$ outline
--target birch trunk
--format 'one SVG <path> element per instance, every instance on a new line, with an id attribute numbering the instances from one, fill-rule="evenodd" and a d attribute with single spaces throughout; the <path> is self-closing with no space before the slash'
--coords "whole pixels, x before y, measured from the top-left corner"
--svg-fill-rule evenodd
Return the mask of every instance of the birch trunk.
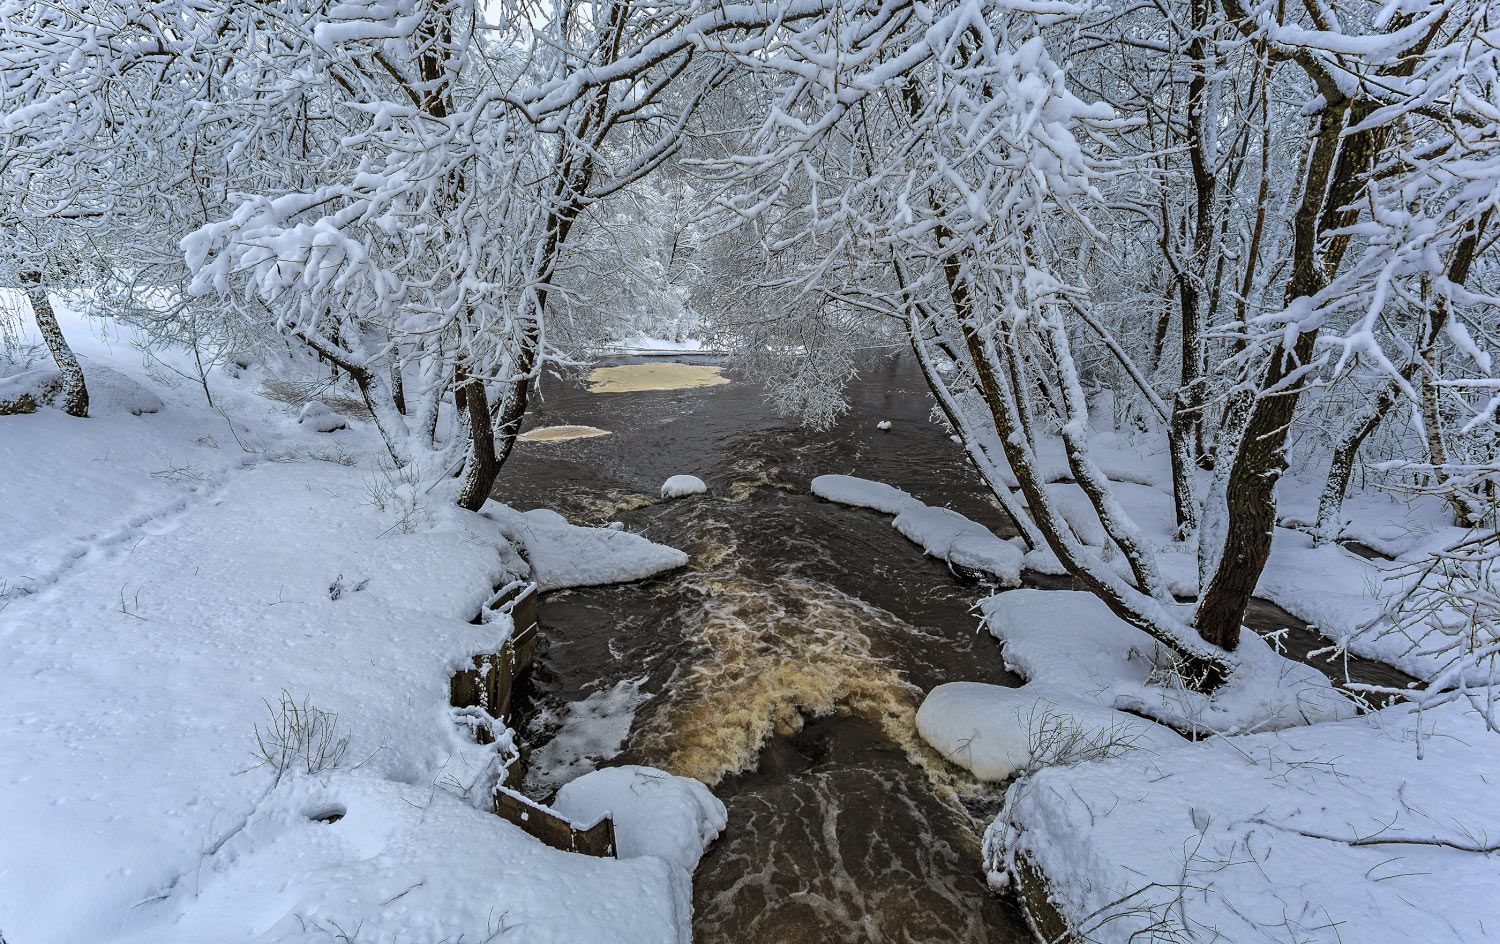
<path id="1" fill-rule="evenodd" d="M 40 333 L 61 375 L 63 404 L 64 411 L 73 417 L 86 418 L 89 410 L 89 396 L 83 372 L 61 329 L 39 272 L 22 273 L 21 278 Z"/>

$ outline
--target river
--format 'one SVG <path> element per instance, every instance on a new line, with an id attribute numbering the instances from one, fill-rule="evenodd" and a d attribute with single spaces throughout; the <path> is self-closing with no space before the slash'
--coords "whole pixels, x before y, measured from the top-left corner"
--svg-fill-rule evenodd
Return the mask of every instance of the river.
<path id="1" fill-rule="evenodd" d="M 533 758 L 559 757 L 547 748 L 574 702 L 629 730 L 615 762 L 647 764 L 707 781 L 729 809 L 729 827 L 706 854 L 695 877 L 694 939 L 702 944 L 850 942 L 1016 942 L 1032 940 L 1014 906 L 988 890 L 979 872 L 978 842 L 1001 797 L 935 756 L 915 736 L 913 717 L 923 693 L 941 682 L 965 680 L 1017 685 L 972 610 L 985 588 L 962 581 L 896 533 L 885 515 L 822 502 L 808 492 L 809 479 L 824 473 L 855 474 L 899 486 L 930 503 L 947 505 L 1003 534 L 1012 533 L 978 478 L 932 413 L 933 402 L 909 357 L 870 358 L 848 391 L 851 409 L 832 429 L 817 432 L 774 413 L 755 384 L 731 375 L 732 383 L 678 390 L 590 393 L 575 376 L 548 378 L 526 428 L 586 424 L 611 435 L 561 441 L 520 443 L 504 469 L 495 496 L 519 508 L 552 507 L 580 524 L 613 521 L 693 555 L 688 568 L 641 583 L 549 593 L 541 604 L 542 646 L 520 702 L 523 739 Z M 656 497 L 663 479 L 678 473 L 698 475 L 710 486 L 706 495 L 664 502 Z M 556 785 L 562 772 L 533 768 L 527 786 L 540 800 Z M 1284 615 L 1261 606 L 1253 623 L 1283 625 Z"/>

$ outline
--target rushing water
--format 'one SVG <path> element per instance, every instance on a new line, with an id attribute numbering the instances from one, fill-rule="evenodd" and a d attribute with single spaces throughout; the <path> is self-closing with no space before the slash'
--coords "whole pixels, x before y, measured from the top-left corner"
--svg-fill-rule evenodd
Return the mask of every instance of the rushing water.
<path id="1" fill-rule="evenodd" d="M 616 762 L 648 764 L 709 782 L 729 809 L 729 828 L 709 850 L 695 877 L 695 937 L 698 942 L 1015 942 L 1031 940 L 1014 908 L 988 891 L 979 873 L 978 841 L 1000 798 L 933 755 L 915 734 L 913 715 L 924 692 L 945 681 L 1015 683 L 971 608 L 983 589 L 962 582 L 896 533 L 884 515 L 822 502 L 807 491 L 810 478 L 827 473 L 856 474 L 896 485 L 931 503 L 948 505 L 1005 535 L 1009 528 L 958 448 L 931 418 L 932 399 L 907 359 L 872 358 L 850 390 L 851 410 L 834 428 L 819 433 L 775 415 L 747 381 L 674 390 L 589 393 L 576 377 L 551 381 L 527 428 L 588 424 L 613 434 L 594 438 L 521 444 L 505 467 L 496 496 L 518 507 L 550 506 L 583 523 L 614 521 L 693 555 L 687 568 L 642 583 L 551 593 L 541 604 L 543 642 L 521 722 L 535 765 L 528 787 L 540 798 L 557 783 L 558 729 L 570 704 L 582 703 L 625 738 Z M 661 482 L 677 472 L 700 476 L 709 494 L 670 502 L 656 498 Z M 1294 621 L 1260 604 L 1249 621 L 1260 630 Z M 1291 641 L 1300 656 L 1316 638 L 1305 630 Z M 631 390 L 629 371 L 612 377 L 610 389 Z"/>
<path id="2" fill-rule="evenodd" d="M 944 429 L 929 420 L 932 402 L 915 370 L 899 359 L 877 358 L 850 390 L 852 409 L 834 429 L 818 433 L 774 414 L 747 382 L 680 390 L 590 393 L 573 380 L 552 381 L 527 426 L 588 425 L 611 431 L 611 437 L 520 445 L 506 468 L 496 495 L 520 508 L 546 504 L 583 523 L 613 520 L 693 555 L 688 568 L 643 583 L 552 593 L 542 602 L 543 646 L 532 679 L 532 745 L 542 748 L 565 704 L 625 691 L 618 701 L 637 710 L 618 762 L 644 763 L 708 781 L 729 809 L 730 826 L 706 855 L 696 875 L 695 938 L 700 942 L 1000 942 L 1029 940 L 1018 916 L 986 888 L 978 869 L 978 839 L 997 800 L 931 754 L 915 735 L 913 717 L 923 692 L 946 680 L 1014 683 L 971 609 L 980 592 L 894 533 L 886 516 L 822 502 L 808 492 L 809 479 L 823 473 L 852 473 L 887 481 L 1002 530 L 1003 521 Z M 711 488 L 707 495 L 668 502 L 655 498 L 662 480 L 675 473 L 698 474 Z"/>

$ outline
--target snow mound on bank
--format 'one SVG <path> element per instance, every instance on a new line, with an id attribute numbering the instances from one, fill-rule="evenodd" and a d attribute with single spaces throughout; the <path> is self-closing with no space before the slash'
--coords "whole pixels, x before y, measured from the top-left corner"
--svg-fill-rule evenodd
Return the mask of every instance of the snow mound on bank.
<path id="1" fill-rule="evenodd" d="M 664 860 L 690 876 L 708 846 L 727 825 L 727 809 L 701 782 L 648 767 L 628 765 L 594 770 L 563 786 L 551 807 L 580 826 L 591 825 L 606 814 L 613 817 L 618 856 L 626 860 L 649 855 Z"/>
<path id="2" fill-rule="evenodd" d="M 997 537 L 985 527 L 950 509 L 926 505 L 905 491 L 887 484 L 847 475 L 823 475 L 812 479 L 811 490 L 817 496 L 836 503 L 875 510 L 895 516 L 893 526 L 905 537 L 922 547 L 925 553 L 963 569 L 989 575 L 1003 586 L 1019 586 L 1024 554 L 1017 546 Z"/>
<path id="3" fill-rule="evenodd" d="M 661 485 L 660 493 L 663 498 L 677 498 L 706 493 L 707 487 L 703 480 L 693 475 L 679 474 L 670 477 Z"/>
<path id="4" fill-rule="evenodd" d="M 1500 769 L 1500 737 L 1486 730 L 1480 716 L 1459 703 L 1418 714 L 1404 705 L 1336 723 L 1203 742 L 1155 752 L 1041 771 L 1010 788 L 1006 810 L 985 837 L 988 868 L 1013 875 L 1018 854 L 1039 866 L 1047 878 L 1047 896 L 1074 928 L 1105 944 L 1160 937 L 1186 941 L 1422 942 L 1426 944 L 1476 944 L 1494 939 L 1494 890 L 1500 887 L 1500 856 L 1468 851 L 1494 844 L 1500 808 L 1493 772 Z M 1152 923 L 1167 933 L 1144 932 Z"/>
<path id="5" fill-rule="evenodd" d="M 852 476 L 831 474 L 818 476 L 811 481 L 811 490 L 816 496 L 838 504 L 872 509 L 891 515 L 897 515 L 904 511 L 926 507 L 923 503 L 907 492 L 887 484 Z"/>
<path id="6" fill-rule="evenodd" d="M 572 525 L 562 515 L 548 509 L 520 512 L 491 500 L 482 513 L 498 523 L 507 537 L 523 548 L 532 570 L 532 578 L 543 591 L 637 580 L 686 565 L 689 559 L 686 553 L 626 531 Z"/>
<path id="7" fill-rule="evenodd" d="M 348 421 L 319 400 L 311 400 L 304 405 L 299 414 L 298 422 L 317 432 L 328 433 L 348 428 Z"/>
<path id="8" fill-rule="evenodd" d="M 160 412 L 164 403 L 157 394 L 131 377 L 95 360 L 79 358 L 89 396 L 89 414 L 94 417 L 123 413 L 137 416 Z M 0 377 L 0 404 L 19 404 L 24 396 L 34 406 L 61 406 L 62 376 L 56 367 L 47 365 Z M 0 373 L 4 373 L 5 367 L 0 364 Z"/>
<path id="9" fill-rule="evenodd" d="M 1185 739 L 1167 727 L 1058 691 L 1045 691 L 1031 684 L 1016 689 L 970 681 L 941 684 L 926 696 L 915 718 L 922 738 L 949 761 L 970 771 L 978 780 L 997 782 L 1006 780 L 1025 769 L 1138 750 L 1150 750 L 1185 743 Z"/>
<path id="10" fill-rule="evenodd" d="M 1316 669 L 1280 656 L 1254 631 L 1245 630 L 1235 655 L 1240 667 L 1211 696 L 1159 683 L 1170 654 L 1149 635 L 1117 618 L 1094 594 L 1078 591 L 1018 589 L 995 595 L 980 604 L 988 630 L 1001 642 L 1006 667 L 1051 690 L 1069 692 L 1106 707 L 1148 715 L 1184 731 L 1231 732 L 1252 729 L 1264 730 L 1353 717 L 1355 706 Z"/>
<path id="11" fill-rule="evenodd" d="M 944 560 L 957 567 L 988 574 L 1005 586 L 1019 586 L 1024 553 L 1014 545 L 997 537 L 985 527 L 950 509 L 925 505 L 919 508 L 905 510 L 896 516 L 892 525 L 908 539 L 921 546 L 928 555 Z"/>

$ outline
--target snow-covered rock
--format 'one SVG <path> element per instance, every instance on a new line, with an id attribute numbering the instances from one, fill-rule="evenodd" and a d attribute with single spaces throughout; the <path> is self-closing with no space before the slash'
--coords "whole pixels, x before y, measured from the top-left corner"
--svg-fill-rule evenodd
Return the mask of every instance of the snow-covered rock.
<path id="1" fill-rule="evenodd" d="M 665 498 L 678 498 L 696 494 L 704 494 L 707 490 L 707 486 L 702 479 L 692 475 L 684 474 L 678 474 L 670 477 L 662 484 L 660 491 L 661 496 Z"/>
<path id="2" fill-rule="evenodd" d="M 811 491 L 820 498 L 840 504 L 871 509 L 892 515 L 896 515 L 908 510 L 925 507 L 923 503 L 907 492 L 887 484 L 853 476 L 829 474 L 815 477 L 811 482 Z"/>
<path id="3" fill-rule="evenodd" d="M 542 591 L 638 580 L 685 565 L 689 556 L 680 550 L 656 543 L 629 531 L 577 526 L 570 523 L 561 515 L 546 508 L 520 512 L 491 500 L 485 507 L 483 514 L 499 523 L 505 534 L 524 549 L 532 571 L 531 575 Z"/>
<path id="4" fill-rule="evenodd" d="M 320 433 L 327 433 L 349 428 L 345 418 L 336 413 L 325 404 L 317 400 L 311 400 L 302 407 L 298 422 Z"/>
<path id="5" fill-rule="evenodd" d="M 893 521 L 893 526 L 903 535 L 923 548 L 928 555 L 944 560 L 957 567 L 989 574 L 1006 587 L 1019 585 L 1023 552 L 1013 544 L 996 536 L 985 527 L 950 509 L 925 505 L 901 511 Z"/>
<path id="6" fill-rule="evenodd" d="M 924 740 L 948 760 L 968 770 L 980 780 L 1001 782 L 1034 764 L 1040 766 L 1165 747 L 1186 742 L 1179 734 L 1161 725 L 1060 691 L 1044 689 L 1032 684 L 1014 688 L 971 682 L 940 684 L 926 696 L 916 716 L 918 730 Z"/>
<path id="7" fill-rule="evenodd" d="M 1187 942 L 1301 941 L 1316 944 L 1359 942 L 1474 944 L 1495 940 L 1495 890 L 1500 888 L 1500 856 L 1476 850 L 1494 847 L 1500 812 L 1494 772 L 1500 769 L 1500 739 L 1461 701 L 1419 714 L 1405 705 L 1349 720 L 1203 742 L 1042 771 L 1011 787 L 1005 811 L 985 838 L 988 868 L 1014 876 L 1016 857 L 1022 855 L 1044 872 L 1050 901 L 1070 924 L 1101 944 L 1165 938 Z"/>
<path id="8" fill-rule="evenodd" d="M 881 431 L 889 431 L 892 427 L 891 421 L 887 420 L 881 420 L 876 425 L 877 429 Z"/>
<path id="9" fill-rule="evenodd" d="M 50 405 L 61 390 L 62 385 L 61 376 L 57 368 L 48 366 L 21 371 L 0 378 L 0 415 L 33 412 L 41 406 Z"/>
<path id="10" fill-rule="evenodd" d="M 561 787 L 551 807 L 576 823 L 589 825 L 607 813 L 613 818 L 618 854 L 622 860 L 651 855 L 664 860 L 691 875 L 708 844 L 719 835 L 728 821 L 725 806 L 701 782 L 645 766 L 622 766 L 594 770 Z"/>

